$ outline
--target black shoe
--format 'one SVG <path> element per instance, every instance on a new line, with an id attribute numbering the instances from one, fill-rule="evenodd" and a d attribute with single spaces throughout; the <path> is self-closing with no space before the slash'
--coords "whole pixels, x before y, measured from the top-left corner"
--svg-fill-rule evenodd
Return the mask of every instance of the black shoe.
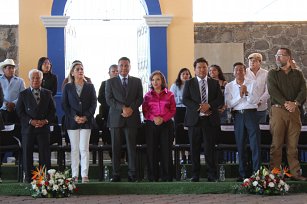
<path id="1" fill-rule="evenodd" d="M 208 182 L 217 182 L 218 181 L 217 178 L 209 177 L 208 178 Z"/>
<path id="2" fill-rule="evenodd" d="M 235 180 L 238 182 L 243 182 L 244 180 L 244 178 L 240 176 L 241 177 L 239 177 Z"/>
<path id="3" fill-rule="evenodd" d="M 128 182 L 136 182 L 137 180 L 138 179 L 134 176 L 128 176 Z"/>
<path id="4" fill-rule="evenodd" d="M 192 182 L 199 182 L 199 177 L 193 177 L 189 180 Z"/>
<path id="5" fill-rule="evenodd" d="M 120 182 L 121 180 L 120 176 L 113 176 L 110 180 L 110 182 Z"/>

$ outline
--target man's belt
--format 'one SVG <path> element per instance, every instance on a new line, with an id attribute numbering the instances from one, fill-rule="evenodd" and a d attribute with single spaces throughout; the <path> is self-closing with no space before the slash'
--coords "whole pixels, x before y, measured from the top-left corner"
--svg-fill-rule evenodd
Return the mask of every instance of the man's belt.
<path id="1" fill-rule="evenodd" d="M 247 109 L 237 110 L 233 110 L 234 113 L 244 114 L 246 112 L 256 112 L 257 111 L 256 107 L 255 109 Z"/>

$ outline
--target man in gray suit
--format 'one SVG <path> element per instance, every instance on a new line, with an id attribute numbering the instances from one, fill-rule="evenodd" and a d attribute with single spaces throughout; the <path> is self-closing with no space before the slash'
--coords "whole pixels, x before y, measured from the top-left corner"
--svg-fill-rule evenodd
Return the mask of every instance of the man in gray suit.
<path id="1" fill-rule="evenodd" d="M 118 62 L 118 66 L 119 76 L 107 80 L 106 85 L 106 102 L 110 107 L 108 119 L 108 126 L 111 130 L 112 150 L 112 154 L 113 176 L 110 182 L 118 182 L 121 180 L 119 172 L 120 168 L 120 159 L 122 142 L 121 131 L 123 131 L 126 139 L 128 156 L 128 182 L 136 182 L 136 142 L 137 130 L 141 124 L 139 108 L 143 101 L 143 90 L 141 80 L 137 78 L 128 75 L 130 70 L 130 60 L 126 57 L 121 57 Z"/>

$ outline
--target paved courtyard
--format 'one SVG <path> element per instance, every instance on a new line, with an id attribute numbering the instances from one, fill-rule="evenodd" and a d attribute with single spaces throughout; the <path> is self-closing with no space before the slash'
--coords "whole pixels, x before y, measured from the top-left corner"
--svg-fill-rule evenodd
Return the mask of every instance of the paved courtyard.
<path id="1" fill-rule="evenodd" d="M 264 196 L 254 195 L 240 194 L 242 195 L 234 194 L 205 194 L 199 195 L 186 194 L 182 195 L 126 195 L 96 196 L 73 196 L 69 198 L 55 199 L 34 199 L 28 196 L 13 197 L 11 196 L 0 196 L 0 204 L 13 203 L 34 204 L 38 203 L 45 204 L 53 203 L 66 204 L 74 204 L 78 203 L 87 204 L 85 203 L 94 204 L 98 203 L 117 204 L 122 204 L 126 203 L 133 204 L 151 204 L 155 203 L 164 204 L 170 204 L 174 203 L 178 204 L 195 203 L 226 204 L 243 204 L 245 203 L 254 204 L 302 204 L 307 203 L 307 194 L 294 194 L 283 196 Z"/>

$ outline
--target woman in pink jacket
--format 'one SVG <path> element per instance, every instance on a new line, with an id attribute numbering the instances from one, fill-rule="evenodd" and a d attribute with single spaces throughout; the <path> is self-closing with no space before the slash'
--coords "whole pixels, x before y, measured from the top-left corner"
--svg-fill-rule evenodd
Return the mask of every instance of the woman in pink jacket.
<path id="1" fill-rule="evenodd" d="M 142 106 L 146 125 L 146 132 L 147 154 L 148 158 L 147 162 L 148 166 L 148 181 L 158 181 L 160 177 L 162 181 L 172 181 L 172 153 L 171 149 L 173 141 L 174 135 L 174 127 L 172 119 L 176 112 L 176 105 L 173 93 L 167 90 L 166 80 L 163 74 L 159 71 L 156 71 L 151 74 L 150 79 L 151 84 L 150 91 L 145 94 L 144 99 Z M 159 161 L 161 170 L 159 168 Z M 160 171 L 162 175 L 159 175 Z"/>

